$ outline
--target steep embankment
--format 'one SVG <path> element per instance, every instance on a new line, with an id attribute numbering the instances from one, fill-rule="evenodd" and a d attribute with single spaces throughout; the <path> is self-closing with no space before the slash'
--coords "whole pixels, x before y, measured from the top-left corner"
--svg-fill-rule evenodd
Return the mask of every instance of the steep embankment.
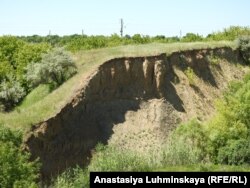
<path id="1" fill-rule="evenodd" d="M 52 174 L 56 174 L 67 167 L 78 164 L 82 165 L 87 163 L 92 150 L 98 142 L 101 142 L 119 145 L 125 148 L 134 149 L 139 151 L 161 146 L 171 129 L 179 122 L 184 121 L 192 117 L 196 117 L 200 119 L 205 119 L 213 113 L 213 100 L 219 96 L 230 80 L 241 78 L 244 72 L 241 66 L 236 65 L 241 62 L 239 51 L 230 48 L 227 47 L 223 48 L 192 50 L 176 52 L 169 55 L 163 54 L 147 57 L 129 57 L 113 59 L 103 63 L 97 70 L 90 75 L 88 80 L 84 86 L 69 103 L 64 106 L 55 116 L 33 127 L 26 139 L 25 144 L 26 150 L 31 152 L 33 158 L 40 157 L 42 164 L 42 174 L 47 177 Z"/>

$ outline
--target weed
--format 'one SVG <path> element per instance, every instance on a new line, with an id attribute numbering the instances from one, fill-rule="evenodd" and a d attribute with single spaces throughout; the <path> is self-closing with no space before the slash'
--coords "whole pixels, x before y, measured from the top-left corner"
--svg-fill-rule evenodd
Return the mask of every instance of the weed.
<path id="1" fill-rule="evenodd" d="M 216 66 L 220 64 L 221 60 L 221 58 L 217 56 L 213 55 L 211 55 L 207 57 L 208 62 L 210 62 L 212 66 Z"/>
<path id="2" fill-rule="evenodd" d="M 196 76 L 192 68 L 188 67 L 184 72 L 188 79 L 190 85 L 195 85 L 196 83 Z"/>

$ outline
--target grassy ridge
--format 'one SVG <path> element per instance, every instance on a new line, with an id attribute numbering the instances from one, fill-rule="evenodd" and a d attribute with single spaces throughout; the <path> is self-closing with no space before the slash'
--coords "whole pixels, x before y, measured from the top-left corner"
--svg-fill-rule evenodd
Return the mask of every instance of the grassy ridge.
<path id="1" fill-rule="evenodd" d="M 83 51 L 73 54 L 73 56 L 77 64 L 78 70 L 78 74 L 77 74 L 57 89 L 47 95 L 43 95 L 43 97 L 41 100 L 34 102 L 29 102 L 29 100 L 34 100 L 29 96 L 36 92 L 36 95 L 42 95 L 38 93 L 43 91 L 38 91 L 39 89 L 35 90 L 29 95 L 26 98 L 24 103 L 13 111 L 9 113 L 0 113 L 0 123 L 13 129 L 20 129 L 25 131 L 29 130 L 30 126 L 51 117 L 58 112 L 75 93 L 78 88 L 80 87 L 79 80 L 82 81 L 94 70 L 101 64 L 105 61 L 116 57 L 133 56 L 144 56 L 155 55 L 161 53 L 167 53 L 169 54 L 176 51 L 181 51 L 185 50 L 224 47 L 226 46 L 234 48 L 236 47 L 235 42 L 221 41 L 219 42 L 209 42 L 179 43 L 165 44 L 155 43 L 143 45 L 134 45 L 122 46 L 110 48 L 106 48 L 93 50 Z M 29 103 L 29 105 L 25 104 Z"/>

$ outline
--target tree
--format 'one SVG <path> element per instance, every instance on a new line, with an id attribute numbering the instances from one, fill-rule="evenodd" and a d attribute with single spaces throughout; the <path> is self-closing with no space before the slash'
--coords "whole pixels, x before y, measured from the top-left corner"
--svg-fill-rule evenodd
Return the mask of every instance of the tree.
<path id="1" fill-rule="evenodd" d="M 22 98 L 26 95 L 26 93 L 24 89 L 19 82 L 13 79 L 13 77 L 11 77 L 7 80 L 3 80 L 0 84 L 0 103 L 1 105 L 1 102 L 4 107 L 3 111 L 4 110 L 9 110 L 19 102 L 20 102 Z"/>
<path id="2" fill-rule="evenodd" d="M 191 33 L 187 33 L 182 39 L 183 42 L 189 42 L 202 41 L 203 39 L 203 37 L 197 34 Z"/>
<path id="3" fill-rule="evenodd" d="M 69 54 L 61 48 L 57 48 L 47 54 L 44 54 L 40 63 L 32 63 L 28 65 L 26 77 L 28 82 L 29 82 L 31 87 L 35 87 L 42 83 L 45 84 L 50 84 L 53 88 L 57 87 L 76 73 L 76 66 Z"/>

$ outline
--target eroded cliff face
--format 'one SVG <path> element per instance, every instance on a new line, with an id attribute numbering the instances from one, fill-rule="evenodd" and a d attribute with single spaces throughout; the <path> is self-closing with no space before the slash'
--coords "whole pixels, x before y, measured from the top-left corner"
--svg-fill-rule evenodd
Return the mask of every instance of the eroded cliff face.
<path id="1" fill-rule="evenodd" d="M 57 174 L 66 168 L 76 165 L 83 165 L 87 164 L 91 156 L 91 152 L 98 142 L 109 143 L 136 150 L 146 150 L 152 147 L 159 147 L 167 137 L 168 134 L 179 122 L 184 121 L 192 117 L 196 117 L 200 119 L 206 119 L 214 112 L 213 103 L 214 98 L 218 97 L 231 79 L 240 79 L 243 74 L 242 68 L 235 64 L 241 62 L 240 56 L 237 50 L 233 50 L 230 48 L 219 48 L 215 49 L 193 50 L 181 52 L 175 52 L 170 55 L 162 54 L 156 56 L 144 57 L 129 57 L 113 59 L 103 63 L 98 69 L 90 75 L 89 79 L 84 86 L 69 103 L 54 116 L 45 121 L 33 126 L 25 141 L 25 149 L 31 152 L 33 159 L 39 157 L 42 163 L 42 167 L 41 171 L 44 178 Z M 214 60 L 218 60 L 218 62 L 211 62 Z"/>

